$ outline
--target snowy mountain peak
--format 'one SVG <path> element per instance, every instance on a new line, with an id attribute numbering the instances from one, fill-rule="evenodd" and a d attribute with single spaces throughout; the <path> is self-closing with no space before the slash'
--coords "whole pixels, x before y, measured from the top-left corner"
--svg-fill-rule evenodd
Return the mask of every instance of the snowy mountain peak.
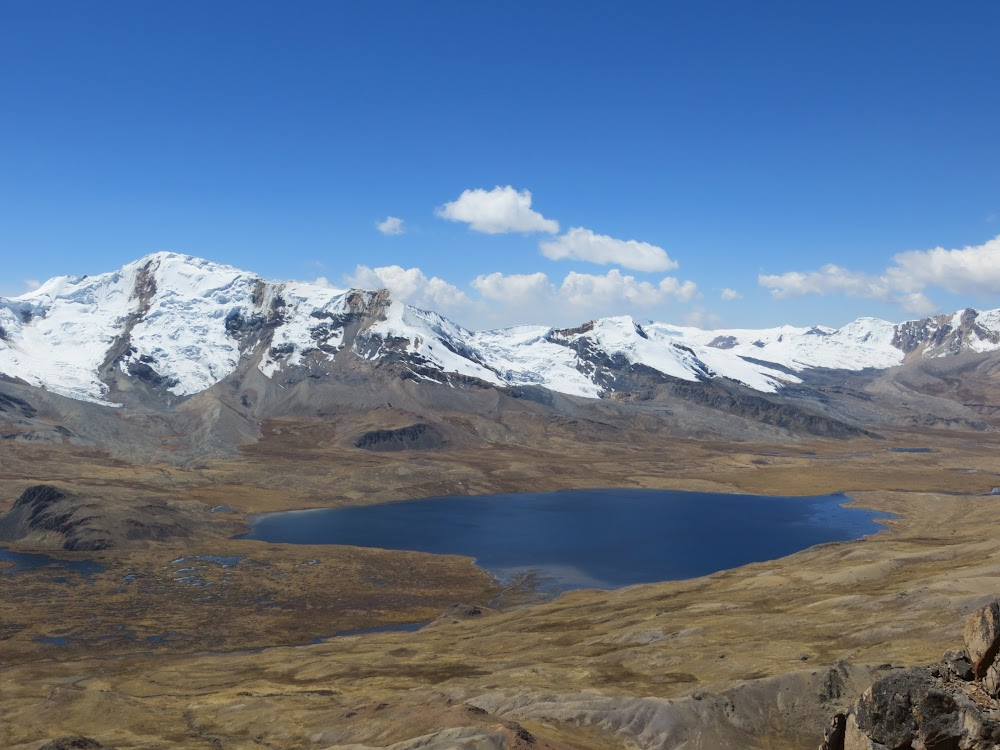
<path id="1" fill-rule="evenodd" d="M 384 290 L 342 290 L 298 282 L 272 282 L 233 267 L 182 254 L 155 252 L 107 274 L 53 278 L 34 291 L 15 298 L 0 298 L 0 374 L 76 398 L 105 402 L 122 401 L 135 390 L 160 393 L 167 401 L 203 391 L 240 370 L 287 384 L 303 377 L 329 377 L 347 362 L 391 363 L 406 377 L 455 385 L 464 377 L 495 386 L 534 385 L 577 396 L 596 397 L 628 388 L 630 382 L 660 378 L 693 381 L 724 377 L 766 393 L 799 381 L 804 370 L 819 368 L 859 370 L 895 366 L 912 356 L 943 356 L 1000 349 L 1000 311 L 966 311 L 897 325 L 874 318 L 860 318 L 838 329 L 820 326 L 709 330 L 637 321 L 628 316 L 603 318 L 566 330 L 534 325 L 473 333 L 434 312 L 406 306 Z"/>
<path id="2" fill-rule="evenodd" d="M 263 283 L 259 278 L 231 267 L 173 253 L 155 253 L 111 273 L 81 277 L 56 277 L 36 290 L 12 300 L 0 300 L 0 323 L 5 333 L 0 352 L 0 372 L 78 399 L 103 400 L 108 392 L 108 370 L 114 363 L 123 373 L 155 371 L 172 393 L 183 396 L 207 388 L 232 371 L 238 360 L 238 348 L 226 332 L 224 322 L 230 311 L 253 306 L 254 291 Z"/>

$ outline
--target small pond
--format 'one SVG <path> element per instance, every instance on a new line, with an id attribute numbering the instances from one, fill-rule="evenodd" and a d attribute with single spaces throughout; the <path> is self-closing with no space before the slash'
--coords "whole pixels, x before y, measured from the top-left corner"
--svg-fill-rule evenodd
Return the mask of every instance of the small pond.
<path id="1" fill-rule="evenodd" d="M 10 576 L 22 573 L 46 570 L 59 573 L 74 572 L 89 580 L 106 569 L 103 565 L 89 560 L 70 560 L 58 559 L 45 554 L 16 552 L 0 549 L 0 575 Z"/>
<path id="2" fill-rule="evenodd" d="M 691 578 L 753 562 L 778 558 L 820 543 L 850 540 L 878 532 L 880 513 L 840 507 L 850 499 L 842 495 L 803 497 L 776 497 L 653 490 L 611 489 L 544 493 L 436 498 L 379 505 L 266 514 L 256 519 L 248 538 L 274 543 L 336 544 L 465 555 L 504 582 L 531 571 L 541 586 L 554 592 L 581 587 L 615 588 L 631 584 Z"/>

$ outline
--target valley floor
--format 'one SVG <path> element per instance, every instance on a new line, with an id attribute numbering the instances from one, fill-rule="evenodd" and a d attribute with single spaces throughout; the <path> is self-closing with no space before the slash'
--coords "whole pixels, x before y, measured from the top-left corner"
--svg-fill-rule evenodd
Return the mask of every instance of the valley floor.
<path id="1" fill-rule="evenodd" d="M 345 456 L 324 444 L 319 424 L 270 423 L 263 439 L 232 461 L 215 460 L 193 468 L 135 466 L 68 446 L 10 446 L 0 471 L 1 512 L 27 487 L 44 481 L 102 499 L 110 516 L 139 496 L 169 499 L 192 531 L 186 538 L 73 555 L 97 560 L 107 567 L 90 582 L 75 574 L 13 573 L 0 562 L 0 747 L 33 750 L 54 737 L 81 733 L 115 748 L 383 748 L 427 735 L 425 747 L 641 748 L 816 746 L 829 715 L 852 700 L 880 665 L 930 663 L 954 643 L 965 614 L 1000 593 L 1000 498 L 985 494 L 998 484 L 997 438 L 987 433 L 910 433 L 885 441 L 817 442 L 781 447 L 687 441 L 574 451 L 575 461 L 556 443 L 541 451 L 512 446 L 460 451 Z M 788 557 L 686 581 L 565 594 L 554 601 L 522 607 L 459 607 L 419 632 L 351 636 L 309 645 L 314 639 L 369 625 L 433 620 L 451 604 L 484 605 L 499 593 L 491 580 L 464 558 L 336 547 L 299 547 L 232 540 L 252 513 L 339 503 L 380 502 L 416 496 L 593 487 L 628 486 L 787 494 L 846 491 L 864 507 L 896 513 L 887 531 L 857 542 L 822 545 Z M 892 446 L 933 447 L 932 453 L 892 453 Z M 231 566 L 195 557 L 240 558 Z M 220 504 L 231 505 L 232 513 L 211 513 Z M 61 646 L 35 639 L 67 639 Z"/>

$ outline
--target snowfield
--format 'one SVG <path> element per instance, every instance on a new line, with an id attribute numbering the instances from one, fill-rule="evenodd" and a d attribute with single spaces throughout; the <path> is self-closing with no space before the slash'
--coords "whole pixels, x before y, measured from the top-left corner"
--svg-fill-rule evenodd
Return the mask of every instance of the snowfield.
<path id="1" fill-rule="evenodd" d="M 300 365 L 308 352 L 332 361 L 347 345 L 344 330 L 356 292 L 297 282 L 271 282 L 235 268 L 180 254 L 156 252 L 109 274 L 53 278 L 36 290 L 15 298 L 0 298 L 0 373 L 72 398 L 107 403 L 108 387 L 101 373 L 114 363 L 123 374 L 144 366 L 160 376 L 169 392 L 179 397 L 194 394 L 228 377 L 247 357 L 268 378 Z M 366 321 L 351 345 L 354 354 L 371 360 L 400 351 L 423 368 L 472 377 L 494 385 L 533 385 L 576 396 L 598 398 L 608 386 L 595 380 L 595 363 L 610 360 L 649 367 L 667 376 L 690 381 L 724 377 L 763 392 L 776 392 L 786 384 L 800 382 L 799 373 L 814 368 L 858 370 L 899 366 L 907 355 L 896 342 L 904 325 L 919 331 L 919 356 L 943 356 L 961 351 L 982 352 L 1000 350 L 1000 310 L 970 311 L 898 325 L 874 318 L 861 318 L 843 327 L 702 330 L 659 323 L 640 324 L 628 316 L 601 319 L 567 331 L 533 325 L 473 333 L 436 314 L 390 299 L 381 316 Z M 265 329 L 271 333 L 266 346 L 246 346 L 241 331 Z"/>

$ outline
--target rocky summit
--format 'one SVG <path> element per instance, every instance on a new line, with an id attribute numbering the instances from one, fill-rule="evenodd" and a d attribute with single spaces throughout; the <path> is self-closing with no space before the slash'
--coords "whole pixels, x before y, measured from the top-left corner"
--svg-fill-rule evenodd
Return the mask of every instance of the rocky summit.
<path id="1" fill-rule="evenodd" d="M 938 665 L 896 670 L 874 682 L 861 696 L 847 714 L 839 713 L 833 719 L 819 750 L 994 750 L 1000 746 L 1000 663 L 1000 599 L 984 606 L 969 617 L 963 631 L 966 649 L 958 652 L 948 652 Z"/>

